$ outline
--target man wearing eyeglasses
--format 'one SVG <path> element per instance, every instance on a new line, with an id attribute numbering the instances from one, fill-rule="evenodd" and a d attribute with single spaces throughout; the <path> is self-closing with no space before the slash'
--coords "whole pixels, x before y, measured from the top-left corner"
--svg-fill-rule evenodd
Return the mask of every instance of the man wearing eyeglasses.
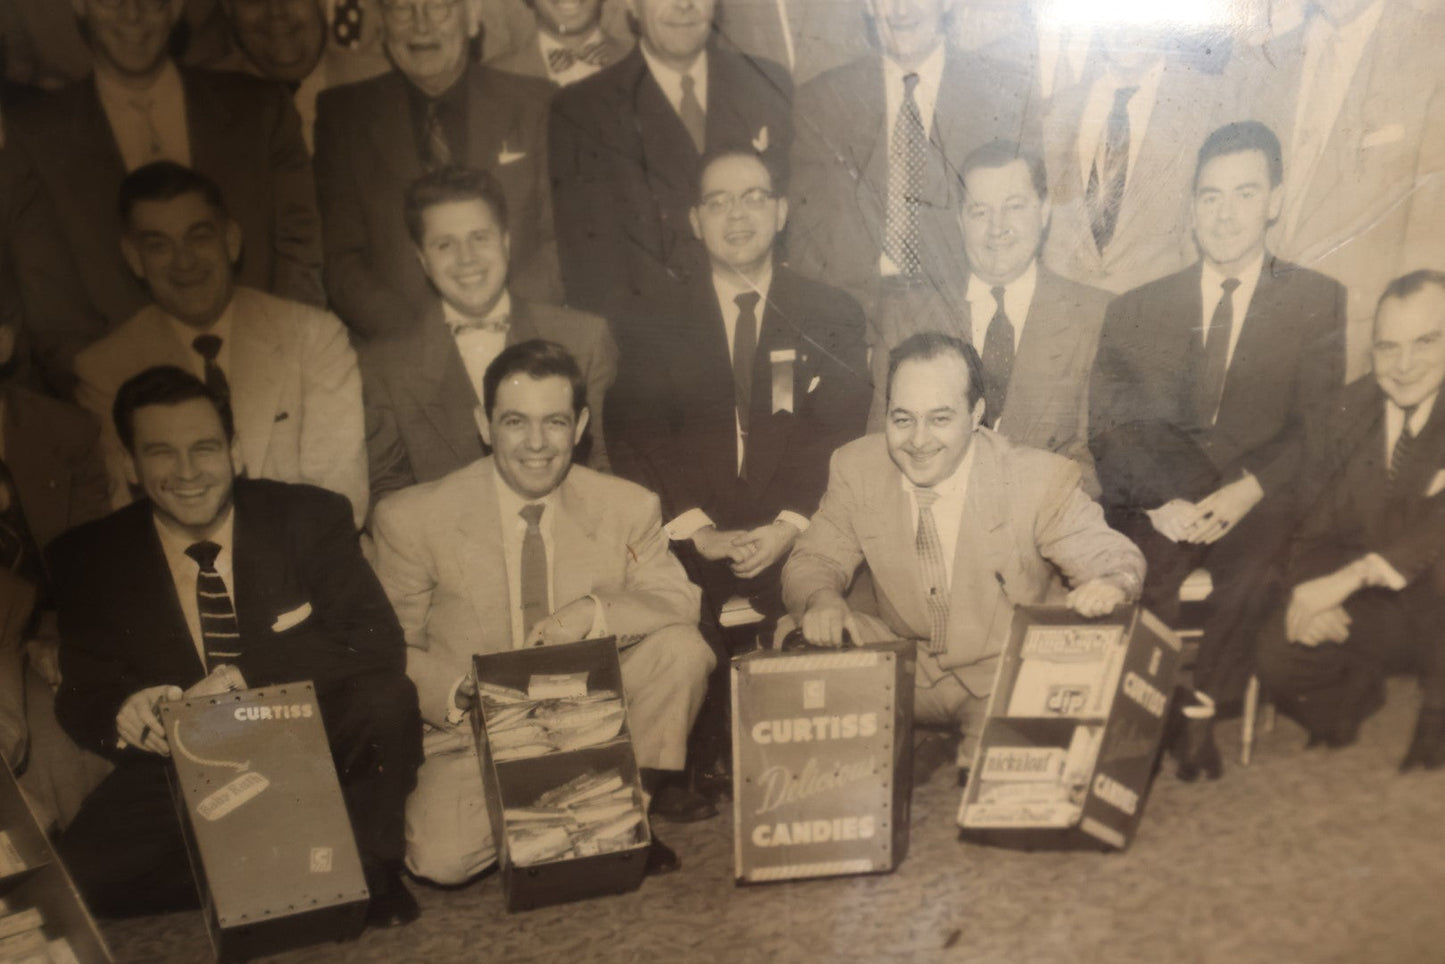
<path id="1" fill-rule="evenodd" d="M 396 70 L 378 77 L 325 91 L 318 100 L 316 162 L 323 223 L 327 290 L 333 307 L 353 331 L 364 338 L 411 333 L 432 308 L 435 300 L 403 217 L 406 188 L 425 173 L 456 165 L 488 172 L 500 183 L 512 222 L 510 263 L 513 292 L 537 301 L 556 302 L 559 291 L 551 232 L 550 192 L 546 174 L 546 108 L 552 89 L 544 81 L 511 75 L 471 62 L 469 40 L 479 32 L 474 4 L 460 0 L 383 0 L 381 5 L 386 51 Z"/>
<path id="2" fill-rule="evenodd" d="M 125 174 L 155 160 L 170 160 L 192 168 L 214 180 L 232 204 L 248 244 L 238 281 L 288 299 L 318 304 L 324 300 L 319 277 L 321 251 L 312 169 L 295 108 L 280 86 L 251 77 L 179 67 L 168 53 L 170 39 L 183 11 L 184 0 L 71 0 L 94 59 L 94 73 L 51 96 L 18 107 L 6 131 L 31 160 L 55 206 L 59 223 L 90 299 L 114 329 L 149 302 L 145 290 L 120 257 L 122 225 L 114 207 Z"/>

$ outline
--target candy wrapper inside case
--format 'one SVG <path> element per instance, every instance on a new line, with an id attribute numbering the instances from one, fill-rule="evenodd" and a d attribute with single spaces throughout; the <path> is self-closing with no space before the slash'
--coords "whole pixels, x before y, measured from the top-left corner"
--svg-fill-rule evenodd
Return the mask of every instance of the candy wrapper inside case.
<path id="1" fill-rule="evenodd" d="M 494 760 L 504 762 L 600 745 L 618 737 L 625 721 L 625 708 L 618 692 L 604 689 L 588 690 L 586 672 L 569 674 L 533 675 L 527 691 L 483 682 L 477 686 L 486 723 L 486 730 Z"/>
<path id="2" fill-rule="evenodd" d="M 641 802 L 631 785 L 625 782 L 620 771 L 615 769 L 602 772 L 586 772 L 540 795 L 531 806 L 506 808 L 504 814 L 512 863 L 523 866 L 625 850 L 643 843 L 643 811 Z"/>

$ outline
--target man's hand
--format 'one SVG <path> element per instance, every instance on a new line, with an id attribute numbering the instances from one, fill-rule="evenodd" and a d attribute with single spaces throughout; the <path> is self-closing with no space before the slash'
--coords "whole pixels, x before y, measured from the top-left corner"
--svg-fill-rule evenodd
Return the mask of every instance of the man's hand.
<path id="1" fill-rule="evenodd" d="M 1306 636 L 1314 636 L 1310 631 L 1318 618 L 1330 611 L 1341 607 L 1355 591 L 1363 586 L 1363 570 L 1355 563 L 1333 573 L 1301 583 L 1293 589 L 1286 615 L 1286 632 L 1288 641 L 1306 642 Z"/>
<path id="2" fill-rule="evenodd" d="M 711 525 L 698 529 L 690 538 L 699 554 L 711 562 L 727 558 L 736 565 L 749 553 L 738 541 L 748 535 L 741 530 L 719 530 Z"/>
<path id="3" fill-rule="evenodd" d="M 1294 641 L 1306 646 L 1313 647 L 1326 643 L 1344 643 L 1348 640 L 1351 619 L 1343 607 L 1336 607 L 1318 614 L 1302 626 L 1299 639 Z"/>
<path id="4" fill-rule="evenodd" d="M 477 702 L 476 680 L 469 672 L 458 684 L 453 695 L 453 702 L 459 712 L 465 714 L 471 711 Z"/>
<path id="5" fill-rule="evenodd" d="M 183 696 L 181 688 L 173 685 L 160 685 L 143 689 L 133 694 L 123 703 L 116 719 L 119 749 L 129 746 L 163 756 L 169 756 L 170 752 L 163 728 L 156 712 L 157 704 L 164 700 L 180 700 Z"/>
<path id="6" fill-rule="evenodd" d="M 1154 528 L 1162 535 L 1174 542 L 1179 542 L 1185 540 L 1185 534 L 1194 523 L 1198 514 L 1194 504 L 1185 499 L 1175 499 L 1153 510 L 1147 510 L 1146 514 Z"/>
<path id="7" fill-rule="evenodd" d="M 596 604 L 592 597 L 582 597 L 564 606 L 550 615 L 538 621 L 527 638 L 525 646 L 553 645 L 581 640 L 590 632 L 594 621 Z"/>
<path id="8" fill-rule="evenodd" d="M 809 598 L 800 624 L 805 640 L 814 645 L 838 648 L 843 645 L 845 630 L 856 640 L 861 637 L 854 617 L 845 600 L 836 591 L 829 589 L 820 589 Z"/>
<path id="9" fill-rule="evenodd" d="M 1212 544 L 1225 535 L 1263 499 L 1264 493 L 1256 478 L 1247 472 L 1240 480 L 1222 486 L 1195 505 L 1197 516 L 1186 529 L 1184 536 L 1186 541 L 1202 544 Z"/>
<path id="10" fill-rule="evenodd" d="M 789 552 L 801 532 L 793 523 L 779 520 L 768 525 L 756 528 L 741 535 L 733 543 L 747 553 L 742 559 L 733 559 L 732 570 L 737 577 L 748 579 L 754 578 L 771 566 Z"/>
<path id="11" fill-rule="evenodd" d="M 59 640 L 53 639 L 31 639 L 26 642 L 26 657 L 29 664 L 52 690 L 58 689 L 62 680 L 58 657 Z"/>
<path id="12" fill-rule="evenodd" d="M 1070 592 L 1066 599 L 1066 605 L 1078 614 L 1087 618 L 1094 618 L 1106 615 L 1128 600 L 1128 595 L 1123 588 L 1104 578 L 1096 578 L 1083 583 Z"/>

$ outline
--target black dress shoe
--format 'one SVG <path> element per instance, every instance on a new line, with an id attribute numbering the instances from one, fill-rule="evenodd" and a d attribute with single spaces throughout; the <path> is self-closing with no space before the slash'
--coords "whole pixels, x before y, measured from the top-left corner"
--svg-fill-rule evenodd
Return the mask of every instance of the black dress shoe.
<path id="1" fill-rule="evenodd" d="M 730 762 L 720 758 L 712 764 L 695 772 L 692 778 L 694 792 L 715 805 L 723 799 L 730 797 L 732 790 L 732 776 Z"/>
<path id="2" fill-rule="evenodd" d="M 713 802 L 677 783 L 670 783 L 657 790 L 652 799 L 650 810 L 652 815 L 664 821 L 675 823 L 689 823 L 709 819 L 718 815 L 718 809 Z"/>
<path id="3" fill-rule="evenodd" d="M 1431 770 L 1445 766 L 1445 709 L 1422 708 L 1410 745 L 1400 767 L 1402 773 L 1418 767 Z"/>
<path id="4" fill-rule="evenodd" d="M 1184 717 L 1176 747 L 1177 765 L 1176 776 L 1183 782 L 1194 782 L 1202 775 L 1211 781 L 1220 779 L 1223 771 L 1222 757 L 1214 738 L 1214 717 L 1199 719 Z"/>
<path id="5" fill-rule="evenodd" d="M 403 882 L 398 872 L 390 871 L 373 889 L 365 917 L 365 927 L 383 929 L 406 925 L 418 919 L 420 911 L 417 901 Z"/>
<path id="6" fill-rule="evenodd" d="M 647 856 L 645 870 L 646 876 L 659 876 L 671 873 L 680 869 L 680 861 L 675 851 L 653 834 Z"/>

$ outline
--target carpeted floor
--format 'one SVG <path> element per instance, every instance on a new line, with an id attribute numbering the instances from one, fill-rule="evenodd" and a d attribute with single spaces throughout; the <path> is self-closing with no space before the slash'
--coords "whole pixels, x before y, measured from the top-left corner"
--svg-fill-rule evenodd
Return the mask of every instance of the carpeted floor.
<path id="1" fill-rule="evenodd" d="M 683 870 L 625 895 L 508 916 L 495 876 L 463 890 L 443 892 L 414 885 L 424 911 L 420 922 L 395 931 L 365 933 L 357 942 L 316 947 L 274 959 L 293 962 L 492 961 L 959 961 L 1015 964 L 1149 962 L 1260 964 L 1436 964 L 1445 960 L 1445 772 L 1396 774 L 1419 702 L 1413 682 L 1396 680 L 1387 707 L 1365 726 L 1359 744 L 1344 751 L 1302 751 L 1303 731 L 1285 719 L 1260 739 L 1252 767 L 1237 765 L 1239 721 L 1220 728 L 1231 758 L 1220 783 L 1181 785 L 1168 770 L 1158 779 L 1134 844 L 1127 853 L 1014 853 L 959 843 L 954 819 L 959 793 L 946 769 L 915 790 L 910 854 L 894 875 L 736 888 L 732 880 L 730 816 L 685 827 L 661 825 L 662 836 L 681 854 Z M 104 930 L 119 961 L 205 961 L 210 951 L 199 914 L 182 914 L 105 924 Z"/>

